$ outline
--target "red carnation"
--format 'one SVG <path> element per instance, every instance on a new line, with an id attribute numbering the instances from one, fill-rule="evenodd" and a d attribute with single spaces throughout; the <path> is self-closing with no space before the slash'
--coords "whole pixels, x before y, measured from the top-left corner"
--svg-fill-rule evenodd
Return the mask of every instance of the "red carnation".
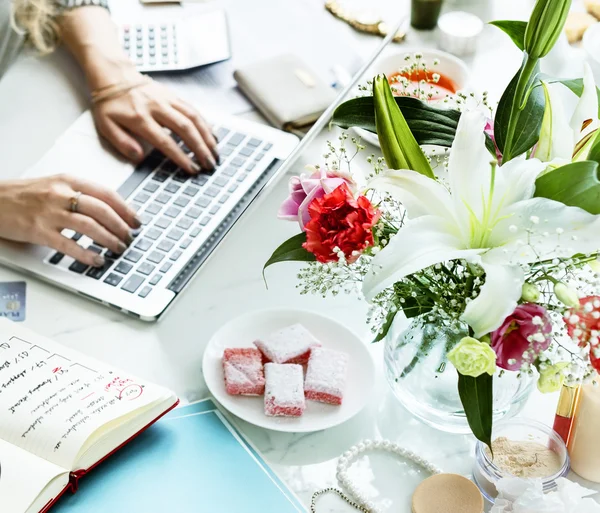
<path id="1" fill-rule="evenodd" d="M 588 296 L 580 299 L 580 306 L 569 309 L 564 317 L 568 333 L 574 342 L 583 347 L 589 344 L 590 348 L 589 356 L 591 365 L 598 371 L 600 371 L 600 296 Z"/>
<path id="2" fill-rule="evenodd" d="M 330 193 L 312 201 L 308 208 L 311 220 L 305 226 L 307 240 L 302 247 L 314 254 L 319 262 L 325 263 L 339 260 L 333 248 L 340 248 L 349 264 L 355 262 L 365 248 L 370 247 L 374 243 L 372 228 L 381 215 L 364 195 L 355 199 L 346 184 L 342 184 Z"/>

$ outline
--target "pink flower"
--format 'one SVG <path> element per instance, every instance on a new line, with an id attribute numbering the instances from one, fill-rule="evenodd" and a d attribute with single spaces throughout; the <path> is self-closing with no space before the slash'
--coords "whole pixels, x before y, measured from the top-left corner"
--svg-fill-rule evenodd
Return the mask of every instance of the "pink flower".
<path id="1" fill-rule="evenodd" d="M 290 196 L 284 201 L 279 210 L 278 217 L 285 220 L 298 221 L 301 229 L 305 232 L 305 226 L 310 220 L 310 214 L 308 208 L 311 202 L 316 198 L 320 198 L 330 193 L 342 184 L 346 183 L 351 191 L 355 191 L 356 185 L 352 178 L 347 174 L 340 171 L 335 171 L 327 169 L 314 170 L 311 174 L 305 174 L 291 177 L 289 181 L 289 188 Z"/>
<path id="2" fill-rule="evenodd" d="M 524 362 L 529 363 L 533 362 L 538 355 L 549 347 L 551 340 L 550 334 L 552 330 L 551 321 L 546 311 L 542 306 L 532 303 L 526 303 L 518 306 L 513 313 L 506 318 L 501 326 L 491 334 L 491 345 L 497 356 L 496 364 L 500 367 L 507 370 L 519 370 Z"/>
<path id="3" fill-rule="evenodd" d="M 484 129 L 484 133 L 490 137 L 494 145 L 497 161 L 500 166 L 502 162 L 502 154 L 499 149 L 497 145 L 495 140 L 494 129 L 494 123 L 492 119 L 488 119 Z"/>

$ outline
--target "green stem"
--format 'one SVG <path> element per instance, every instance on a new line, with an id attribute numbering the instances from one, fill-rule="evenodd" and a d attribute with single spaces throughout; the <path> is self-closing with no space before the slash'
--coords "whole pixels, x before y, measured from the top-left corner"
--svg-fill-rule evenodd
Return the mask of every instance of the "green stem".
<path id="1" fill-rule="evenodd" d="M 503 164 L 509 161 L 515 156 L 511 154 L 514 138 L 514 134 L 520 113 L 524 107 L 523 103 L 527 89 L 534 71 L 537 64 L 538 60 L 527 55 L 525 63 L 521 71 L 512 103 L 503 157 Z"/>

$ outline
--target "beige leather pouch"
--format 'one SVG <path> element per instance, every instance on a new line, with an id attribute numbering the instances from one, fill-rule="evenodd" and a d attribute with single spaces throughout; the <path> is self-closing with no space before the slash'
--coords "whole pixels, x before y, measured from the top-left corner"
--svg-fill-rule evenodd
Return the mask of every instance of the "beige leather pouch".
<path id="1" fill-rule="evenodd" d="M 335 91 L 329 86 L 305 63 L 299 58 L 293 55 L 283 55 L 256 63 L 235 71 L 234 76 L 241 90 L 264 116 L 276 127 L 284 130 L 293 132 L 303 129 L 315 122 L 323 112 L 335 98 Z"/>

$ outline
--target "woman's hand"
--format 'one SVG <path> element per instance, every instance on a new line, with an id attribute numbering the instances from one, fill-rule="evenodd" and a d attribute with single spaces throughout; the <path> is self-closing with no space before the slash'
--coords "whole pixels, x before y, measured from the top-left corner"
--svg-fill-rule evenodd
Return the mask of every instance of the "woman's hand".
<path id="1" fill-rule="evenodd" d="M 61 231 L 67 228 L 86 235 L 99 244 L 118 254 L 122 254 L 133 240 L 131 229 L 139 228 L 141 224 L 133 210 L 129 208 L 116 192 L 86 181 L 65 175 L 58 175 L 45 178 L 0 182 L 0 238 L 22 242 L 27 242 L 51 247 L 90 266 L 101 267 L 105 263 L 103 257 L 83 248 L 74 241 L 62 235 Z M 71 201 L 80 192 L 76 212 L 71 211 Z"/>
<path id="2" fill-rule="evenodd" d="M 174 141 L 162 127 L 166 127 L 178 135 L 192 152 L 202 167 L 207 170 L 213 170 L 218 159 L 217 143 L 209 127 L 197 111 L 160 84 L 151 81 L 144 85 L 134 88 L 122 96 L 100 103 L 93 108 L 94 117 L 98 131 L 125 157 L 135 162 L 139 161 L 143 156 L 143 150 L 136 137 L 145 140 L 189 173 L 196 174 L 200 171 L 200 167 Z M 134 70 L 130 70 L 128 80 L 135 82 L 142 76 Z M 106 82 L 111 83 L 108 72 L 105 77 Z"/>
<path id="3" fill-rule="evenodd" d="M 217 143 L 209 127 L 196 110 L 160 84 L 149 80 L 147 84 L 133 88 L 121 96 L 101 102 L 92 109 L 98 131 L 113 144 L 116 149 L 131 161 L 138 162 L 144 155 L 138 139 L 148 142 L 189 173 L 195 174 L 200 171 L 199 163 L 205 170 L 212 170 L 218 160 Z M 107 10 L 101 7 L 87 6 L 70 10 L 58 18 L 61 39 L 82 67 L 91 91 L 95 91 L 115 85 L 139 83 L 142 76 L 122 50 L 116 28 Z M 168 134 L 166 128 L 178 134 L 195 156 L 195 160 L 181 150 Z"/>

